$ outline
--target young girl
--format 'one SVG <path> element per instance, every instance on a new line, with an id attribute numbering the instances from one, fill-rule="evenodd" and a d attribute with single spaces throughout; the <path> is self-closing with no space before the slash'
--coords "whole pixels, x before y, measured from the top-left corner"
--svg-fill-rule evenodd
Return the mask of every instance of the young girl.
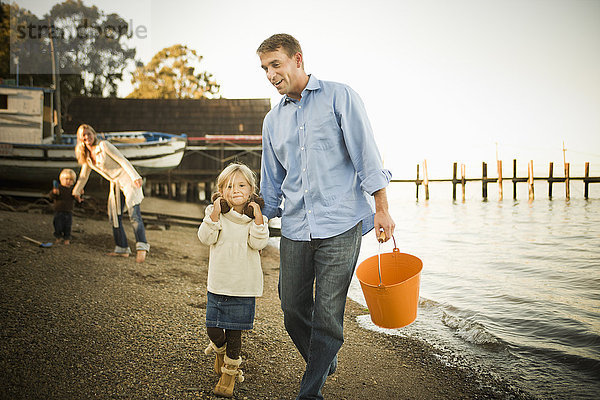
<path id="1" fill-rule="evenodd" d="M 146 254 L 150 247 L 146 239 L 145 229 L 140 210 L 140 204 L 144 197 L 142 189 L 142 178 L 131 164 L 114 145 L 105 140 L 100 140 L 94 129 L 90 125 L 84 124 L 77 129 L 77 142 L 75 151 L 78 162 L 82 166 L 79 178 L 73 190 L 73 196 L 80 196 L 88 180 L 91 170 L 94 170 L 110 182 L 110 188 L 108 202 L 108 208 L 110 219 L 113 225 L 113 234 L 116 246 L 113 252 L 108 253 L 109 256 L 117 256 L 128 257 L 131 252 L 122 223 L 122 216 L 124 205 L 127 205 L 129 216 L 133 227 L 136 240 L 136 262 L 144 262 Z"/>
<path id="2" fill-rule="evenodd" d="M 267 220 L 262 214 L 256 195 L 256 179 L 254 174 L 246 165 L 234 163 L 227 166 L 220 174 L 217 179 L 218 192 L 213 204 L 207 206 L 204 219 L 198 230 L 198 237 L 203 244 L 210 246 L 207 294 L 206 324 L 207 332 L 211 342 L 205 350 L 205 354 L 216 353 L 215 370 L 220 378 L 214 390 L 215 394 L 232 398 L 236 377 L 239 382 L 243 382 L 243 373 L 239 368 L 241 361 L 241 330 L 252 330 L 255 311 L 255 297 L 261 296 L 263 291 L 263 280 L 259 250 L 266 247 L 269 237 Z"/>

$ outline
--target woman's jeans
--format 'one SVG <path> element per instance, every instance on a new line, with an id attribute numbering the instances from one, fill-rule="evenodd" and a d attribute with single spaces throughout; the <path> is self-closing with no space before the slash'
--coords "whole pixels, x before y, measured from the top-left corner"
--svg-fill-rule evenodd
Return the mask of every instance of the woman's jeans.
<path id="1" fill-rule="evenodd" d="M 136 241 L 136 250 L 144 250 L 148 251 L 150 247 L 146 240 L 145 229 L 139 203 L 128 210 L 130 219 L 132 224 Z M 116 246 L 115 252 L 120 253 L 128 253 L 130 252 L 127 239 L 122 221 L 123 211 L 125 203 L 124 196 L 121 191 L 121 214 L 118 215 L 118 228 L 113 227 L 113 234 Z"/>
<path id="2" fill-rule="evenodd" d="M 348 231 L 332 238 L 322 239 L 313 239 L 309 241 L 294 241 L 281 236 L 280 245 L 280 268 L 279 291 L 286 330 L 307 364 L 297 399 L 323 399 L 321 389 L 328 375 L 334 372 L 337 365 L 337 353 L 343 344 L 343 322 L 347 293 L 354 272 L 360 249 L 362 228 L 360 223 Z"/>

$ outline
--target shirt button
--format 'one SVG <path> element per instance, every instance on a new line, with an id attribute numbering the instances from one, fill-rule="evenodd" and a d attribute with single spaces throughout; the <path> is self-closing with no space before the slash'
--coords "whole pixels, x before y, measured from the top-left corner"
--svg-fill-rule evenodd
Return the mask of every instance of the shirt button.
<path id="1" fill-rule="evenodd" d="M 304 168 L 303 167 L 302 172 L 305 172 L 307 170 Z"/>
<path id="2" fill-rule="evenodd" d="M 304 151 L 304 147 L 301 147 L 301 150 Z"/>
<path id="3" fill-rule="evenodd" d="M 308 190 L 303 191 L 306 193 L 308 193 Z"/>
<path id="4" fill-rule="evenodd" d="M 309 215 L 312 211 L 310 210 L 308 210 Z"/>
<path id="5" fill-rule="evenodd" d="M 303 130 L 303 127 L 300 127 L 301 130 Z"/>
<path id="6" fill-rule="evenodd" d="M 303 106 L 298 106 L 299 109 L 303 108 L 301 107 Z"/>

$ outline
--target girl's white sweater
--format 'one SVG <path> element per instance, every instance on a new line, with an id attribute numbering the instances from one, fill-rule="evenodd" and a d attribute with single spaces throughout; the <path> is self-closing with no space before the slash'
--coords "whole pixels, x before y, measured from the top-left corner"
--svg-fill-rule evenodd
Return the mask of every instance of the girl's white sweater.
<path id="1" fill-rule="evenodd" d="M 219 221 L 215 222 L 209 217 L 215 207 L 211 204 L 206 207 L 205 216 L 198 230 L 198 238 L 204 244 L 210 246 L 207 289 L 212 293 L 224 295 L 246 297 L 257 297 L 263 294 L 263 278 L 259 251 L 267 246 L 269 233 L 266 216 L 262 225 L 258 225 L 246 215 L 240 214 L 232 209 L 226 214 L 220 214 Z"/>

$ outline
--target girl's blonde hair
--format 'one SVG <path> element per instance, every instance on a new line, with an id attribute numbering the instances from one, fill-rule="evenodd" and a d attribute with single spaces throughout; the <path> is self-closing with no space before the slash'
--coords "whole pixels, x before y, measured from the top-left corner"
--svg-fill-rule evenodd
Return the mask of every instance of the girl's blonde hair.
<path id="1" fill-rule="evenodd" d="M 87 124 L 83 124 L 78 127 L 77 131 L 76 140 L 75 153 L 78 163 L 78 164 L 82 165 L 86 163 L 89 155 L 89 151 L 82 140 L 80 133 L 79 135 L 80 130 L 87 130 L 91 131 L 94 135 L 95 139 L 93 145 L 98 144 L 99 140 L 96 132 L 93 127 Z"/>
<path id="2" fill-rule="evenodd" d="M 225 167 L 222 171 L 217 178 L 217 190 L 223 195 L 223 190 L 227 185 L 233 178 L 236 173 L 241 173 L 252 188 L 252 194 L 257 195 L 257 181 L 255 173 L 247 166 L 241 163 L 232 163 Z"/>

